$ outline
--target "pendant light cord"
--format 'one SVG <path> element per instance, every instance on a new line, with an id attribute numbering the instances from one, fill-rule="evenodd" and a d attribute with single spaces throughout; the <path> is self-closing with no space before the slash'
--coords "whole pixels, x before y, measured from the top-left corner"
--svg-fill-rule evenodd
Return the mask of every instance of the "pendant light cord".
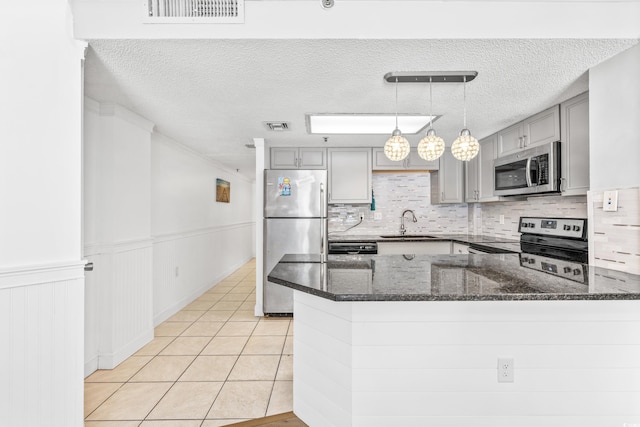
<path id="1" fill-rule="evenodd" d="M 463 79 L 463 128 L 465 129 L 467 128 L 466 123 L 466 76 L 464 76 Z"/>
<path id="2" fill-rule="evenodd" d="M 395 121 L 396 125 L 396 129 L 398 129 L 398 79 L 396 76 L 395 94 L 396 112 L 396 117 Z"/>
<path id="3" fill-rule="evenodd" d="M 430 83 L 429 87 L 430 91 L 429 90 L 430 98 L 430 121 L 429 128 L 432 129 L 433 110 L 432 93 L 432 76 L 430 76 L 429 79 L 429 83 Z"/>

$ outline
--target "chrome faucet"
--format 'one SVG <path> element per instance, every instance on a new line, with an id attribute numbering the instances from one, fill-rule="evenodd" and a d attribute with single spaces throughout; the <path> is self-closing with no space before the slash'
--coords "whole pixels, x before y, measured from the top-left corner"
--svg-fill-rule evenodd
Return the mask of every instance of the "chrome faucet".
<path id="1" fill-rule="evenodd" d="M 406 228 L 404 223 L 405 217 L 405 215 L 407 212 L 411 213 L 412 217 L 412 222 L 417 222 L 417 219 L 413 210 L 409 209 L 403 211 L 401 217 L 400 234 L 403 235 L 406 233 Z"/>

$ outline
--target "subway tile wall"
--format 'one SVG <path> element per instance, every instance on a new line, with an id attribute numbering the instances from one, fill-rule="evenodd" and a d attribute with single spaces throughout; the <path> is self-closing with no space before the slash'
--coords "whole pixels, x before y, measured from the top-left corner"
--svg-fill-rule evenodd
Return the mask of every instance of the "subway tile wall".
<path id="1" fill-rule="evenodd" d="M 430 174 L 422 172 L 375 172 L 372 177 L 372 183 L 376 207 L 375 211 L 370 210 L 370 204 L 338 205 L 330 205 L 328 213 L 329 217 L 329 233 L 341 233 L 358 222 L 361 214 L 365 216 L 361 224 L 349 230 L 344 234 L 375 235 L 398 233 L 400 228 L 400 216 L 405 209 L 414 209 L 418 221 L 414 223 L 409 220 L 405 220 L 407 234 L 445 233 L 450 234 L 468 234 L 468 208 L 466 204 L 442 205 L 432 205 L 430 198 Z M 373 219 L 376 213 L 380 215 L 381 219 Z"/>
<path id="2" fill-rule="evenodd" d="M 506 238 L 519 239 L 518 227 L 519 217 L 524 216 L 553 217 L 566 218 L 587 218 L 587 201 L 586 196 L 572 196 L 568 197 L 558 196 L 529 197 L 523 201 L 517 201 L 486 203 L 470 205 L 469 210 L 469 225 L 471 233 Z M 500 223 L 500 215 L 504 215 L 504 224 Z"/>
<path id="3" fill-rule="evenodd" d="M 618 210 L 614 212 L 604 212 L 603 207 L 604 195 L 603 191 L 589 191 L 588 196 L 588 205 L 590 222 L 589 233 L 589 252 L 590 258 L 589 263 L 597 266 L 636 274 L 640 274 L 640 188 L 618 189 Z"/>
<path id="4" fill-rule="evenodd" d="M 400 215 L 404 209 L 414 209 L 418 222 L 405 221 L 408 234 L 444 233 L 449 234 L 473 234 L 515 239 L 519 239 L 518 221 L 521 216 L 566 217 L 587 218 L 587 203 L 586 196 L 563 197 L 559 196 L 532 197 L 527 200 L 474 204 L 432 205 L 430 199 L 430 174 L 419 172 L 375 172 L 372 178 L 373 189 L 376 203 L 376 210 L 371 212 L 369 204 L 329 205 L 329 232 L 339 234 L 374 235 L 399 233 Z M 364 217 L 361 224 L 349 229 L 358 223 L 361 213 Z M 504 215 L 504 224 L 500 224 L 500 215 Z M 382 219 L 373 219 L 377 212 Z"/>

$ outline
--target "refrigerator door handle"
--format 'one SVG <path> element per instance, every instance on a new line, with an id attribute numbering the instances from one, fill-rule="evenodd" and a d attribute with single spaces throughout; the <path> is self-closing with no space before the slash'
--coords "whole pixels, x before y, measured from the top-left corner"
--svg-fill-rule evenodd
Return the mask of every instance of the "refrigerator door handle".
<path id="1" fill-rule="evenodd" d="M 325 235 L 326 231 L 325 228 L 326 218 L 326 214 L 324 214 L 320 221 L 320 243 L 321 247 L 320 248 L 321 261 L 323 264 L 326 260 L 326 250 L 325 239 L 326 241 Z M 320 182 L 320 205 L 323 213 L 325 211 L 326 207 L 325 200 L 324 187 L 324 183 Z"/>

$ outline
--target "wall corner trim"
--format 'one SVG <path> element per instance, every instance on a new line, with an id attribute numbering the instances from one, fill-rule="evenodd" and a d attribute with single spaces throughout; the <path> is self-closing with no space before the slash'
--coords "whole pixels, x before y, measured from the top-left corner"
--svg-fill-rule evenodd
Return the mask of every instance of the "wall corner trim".
<path id="1" fill-rule="evenodd" d="M 141 128 L 147 132 L 152 133 L 155 127 L 155 123 L 137 114 L 118 104 L 110 102 L 99 103 L 99 114 L 102 116 L 112 116 L 120 118 L 132 124 Z"/>

